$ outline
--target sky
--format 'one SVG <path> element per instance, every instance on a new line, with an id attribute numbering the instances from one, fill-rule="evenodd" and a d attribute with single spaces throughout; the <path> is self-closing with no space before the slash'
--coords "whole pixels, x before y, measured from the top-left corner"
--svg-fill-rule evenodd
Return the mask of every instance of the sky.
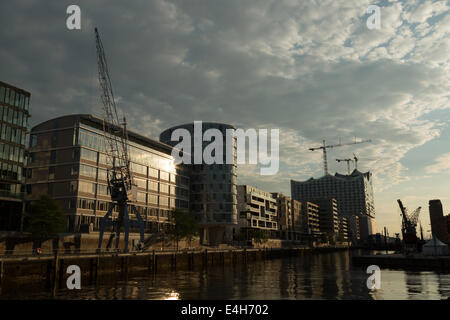
<path id="1" fill-rule="evenodd" d="M 396 200 L 400 198 L 410 211 L 422 205 L 421 219 L 426 237 L 430 231 L 428 205 L 429 199 L 442 199 L 445 214 L 450 213 L 450 13 L 450 1 L 397 1 L 331 0 L 327 1 L 267 0 L 226 0 L 35 1 L 13 0 L 0 2 L 0 80 L 31 91 L 31 110 L 30 127 L 57 116 L 79 113 L 101 114 L 93 27 L 99 28 L 107 58 L 120 113 L 126 115 L 129 128 L 156 139 L 162 130 L 175 125 L 197 120 L 229 123 L 239 128 L 280 129 L 280 171 L 274 176 L 261 176 L 257 165 L 238 166 L 238 183 L 254 185 L 268 191 L 290 194 L 290 179 L 303 180 L 323 175 L 322 152 L 307 149 L 320 145 L 324 139 L 330 144 L 370 138 L 372 142 L 331 149 L 328 154 L 329 173 L 347 173 L 346 163 L 336 163 L 335 158 L 351 158 L 354 152 L 359 157 L 358 170 L 373 172 L 376 219 L 379 232 L 385 225 L 391 235 L 400 231 L 401 218 Z M 77 4 L 81 10 L 81 30 L 70 30 L 66 28 L 67 6 Z M 369 5 L 380 6 L 380 29 L 369 29 L 366 22 L 373 13 L 366 13 Z"/>

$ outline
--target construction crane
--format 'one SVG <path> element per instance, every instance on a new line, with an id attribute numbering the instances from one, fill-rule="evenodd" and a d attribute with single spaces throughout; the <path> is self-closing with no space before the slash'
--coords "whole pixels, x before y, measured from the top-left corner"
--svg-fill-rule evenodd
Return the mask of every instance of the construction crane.
<path id="1" fill-rule="evenodd" d="M 115 238 L 115 248 L 119 250 L 120 235 L 122 228 L 124 229 L 124 251 L 128 252 L 128 243 L 130 227 L 133 226 L 139 227 L 140 231 L 140 242 L 144 243 L 144 222 L 134 205 L 130 204 L 136 197 L 136 186 L 133 182 L 128 151 L 128 138 L 125 117 L 121 123 L 118 116 L 110 77 L 104 50 L 97 28 L 95 28 L 96 48 L 97 53 L 98 75 L 101 92 L 102 109 L 104 116 L 103 122 L 104 144 L 108 163 L 111 167 L 107 171 L 108 190 L 111 197 L 111 202 L 108 210 L 106 214 L 100 221 L 100 232 L 98 245 L 98 249 L 101 250 L 104 231 L 107 226 L 113 226 L 113 231 L 109 243 Z M 137 221 L 130 220 L 129 208 L 133 211 L 136 217 Z M 112 215 L 115 208 L 117 208 L 118 216 L 114 221 Z"/>
<path id="2" fill-rule="evenodd" d="M 402 236 L 404 241 L 405 247 L 407 251 L 414 251 L 417 247 L 418 237 L 417 239 L 416 228 L 417 224 L 419 215 L 422 207 L 419 207 L 409 214 L 407 210 L 403 205 L 402 201 L 399 198 L 397 201 L 399 205 L 401 211 L 402 221 Z"/>
<path id="3" fill-rule="evenodd" d="M 330 148 L 339 147 L 348 145 L 361 144 L 359 143 L 371 142 L 371 140 L 367 140 L 357 141 L 346 143 L 340 143 L 333 145 L 326 145 L 325 139 L 324 141 L 323 139 L 323 144 L 322 146 L 309 148 L 310 151 L 320 150 L 320 148 L 323 152 L 324 172 L 325 175 L 329 174 L 328 173 L 327 156 L 327 152 L 326 150 Z"/>
<path id="4" fill-rule="evenodd" d="M 358 158 L 354 152 L 353 154 L 353 159 L 355 166 L 355 170 L 359 169 L 358 168 L 358 162 L 359 160 L 370 161 L 376 161 L 382 159 L 387 159 L 385 158 L 379 158 L 375 159 L 367 158 Z"/>
<path id="5" fill-rule="evenodd" d="M 347 162 L 347 167 L 348 175 L 350 175 L 350 162 L 353 162 L 354 160 L 349 158 L 347 159 L 336 159 L 337 162 L 341 162 L 343 161 Z"/>

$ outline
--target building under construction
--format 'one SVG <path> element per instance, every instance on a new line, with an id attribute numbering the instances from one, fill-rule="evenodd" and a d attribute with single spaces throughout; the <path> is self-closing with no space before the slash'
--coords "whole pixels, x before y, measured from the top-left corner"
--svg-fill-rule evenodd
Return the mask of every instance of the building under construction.
<path id="1" fill-rule="evenodd" d="M 376 232 L 375 221 L 375 213 L 372 180 L 372 172 L 367 172 L 363 173 L 355 169 L 350 175 L 344 175 L 337 173 L 334 176 L 327 174 L 317 179 L 311 178 L 306 181 L 299 181 L 291 180 L 291 195 L 293 199 L 300 201 L 306 201 L 319 198 L 336 198 L 338 205 L 338 215 L 344 217 L 351 221 L 353 216 L 359 216 L 359 230 L 361 241 L 367 240 L 368 236 Z"/>

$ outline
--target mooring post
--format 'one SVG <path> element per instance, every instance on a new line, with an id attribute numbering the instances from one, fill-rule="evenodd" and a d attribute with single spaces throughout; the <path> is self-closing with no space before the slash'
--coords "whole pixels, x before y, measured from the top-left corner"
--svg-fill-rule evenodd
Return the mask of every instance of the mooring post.
<path id="1" fill-rule="evenodd" d="M 153 254 L 152 263 L 153 264 L 152 269 L 153 273 L 156 273 L 157 266 L 156 255 L 155 250 L 153 250 Z"/>
<path id="2" fill-rule="evenodd" d="M 52 296 L 55 296 L 56 294 L 58 281 L 59 267 L 59 260 L 58 253 L 59 252 L 55 251 L 54 260 L 53 275 L 52 292 Z"/>
<path id="3" fill-rule="evenodd" d="M 97 258 L 95 270 L 95 283 L 97 283 L 98 279 L 99 268 L 100 262 L 100 256 L 98 253 Z"/>
<path id="4" fill-rule="evenodd" d="M 1 291 L 2 285 L 3 285 L 4 269 L 4 261 L 2 260 L 0 260 L 0 293 Z"/>

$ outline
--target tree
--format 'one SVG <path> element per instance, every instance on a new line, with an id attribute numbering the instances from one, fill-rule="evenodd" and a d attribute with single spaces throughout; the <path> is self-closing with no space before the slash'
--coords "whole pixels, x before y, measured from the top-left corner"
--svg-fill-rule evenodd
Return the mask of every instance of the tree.
<path id="1" fill-rule="evenodd" d="M 254 229 L 252 232 L 251 236 L 254 241 L 259 244 L 267 242 L 268 238 L 267 234 L 263 231 L 259 229 Z"/>
<path id="2" fill-rule="evenodd" d="M 183 210 L 178 209 L 174 209 L 171 213 L 170 218 L 172 225 L 169 229 L 167 233 L 172 239 L 176 241 L 176 248 L 178 251 L 179 240 L 185 239 L 191 241 L 193 237 L 198 234 L 198 223 L 193 214 Z"/>
<path id="3" fill-rule="evenodd" d="M 33 238 L 40 241 L 57 236 L 60 233 L 64 232 L 66 224 L 66 217 L 59 204 L 59 203 L 47 195 L 42 195 L 39 200 L 31 204 L 29 215 L 29 227 L 32 234 Z"/>

